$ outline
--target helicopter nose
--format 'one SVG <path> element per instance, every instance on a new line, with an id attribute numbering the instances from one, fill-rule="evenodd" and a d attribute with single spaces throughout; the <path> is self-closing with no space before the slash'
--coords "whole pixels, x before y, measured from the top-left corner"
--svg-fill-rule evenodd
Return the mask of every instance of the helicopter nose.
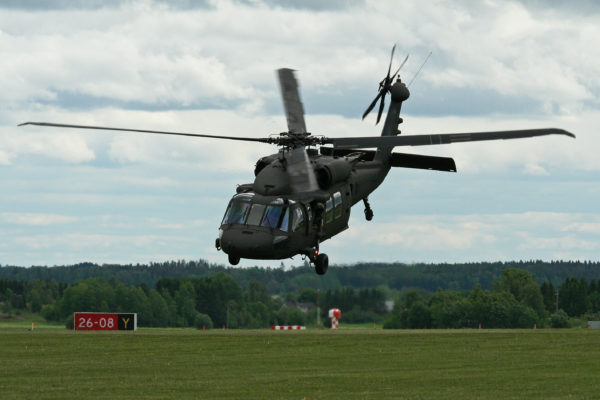
<path id="1" fill-rule="evenodd" d="M 267 258 L 273 254 L 273 248 L 274 242 L 273 237 L 270 233 L 256 230 L 246 229 L 231 228 L 224 231 L 220 243 L 222 248 L 225 253 L 235 255 L 244 258 L 250 258 L 254 259 Z"/>

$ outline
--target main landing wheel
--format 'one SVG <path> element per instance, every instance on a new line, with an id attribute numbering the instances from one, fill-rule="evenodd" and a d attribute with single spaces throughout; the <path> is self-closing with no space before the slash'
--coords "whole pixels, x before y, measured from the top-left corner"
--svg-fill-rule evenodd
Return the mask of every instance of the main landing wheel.
<path id="1" fill-rule="evenodd" d="M 320 275 L 324 275 L 327 271 L 328 267 L 328 257 L 326 254 L 322 253 L 318 254 L 314 262 L 315 265 L 315 269 L 316 273 Z"/>
<path id="2" fill-rule="evenodd" d="M 232 265 L 237 265 L 239 262 L 240 261 L 240 257 L 229 254 L 228 257 L 229 263 Z"/>

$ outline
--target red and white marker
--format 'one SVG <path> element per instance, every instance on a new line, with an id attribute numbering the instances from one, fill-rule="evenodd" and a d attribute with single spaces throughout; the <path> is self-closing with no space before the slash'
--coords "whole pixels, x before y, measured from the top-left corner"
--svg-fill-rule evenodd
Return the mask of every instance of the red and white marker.
<path id="1" fill-rule="evenodd" d="M 275 325 L 270 327 L 273 330 L 305 330 L 306 328 L 305 326 L 293 325 Z"/>
<path id="2" fill-rule="evenodd" d="M 339 309 L 335 308 L 336 309 L 330 309 L 329 312 L 329 317 L 331 320 L 331 329 L 338 329 L 339 325 L 339 320 L 341 317 L 341 312 Z"/>

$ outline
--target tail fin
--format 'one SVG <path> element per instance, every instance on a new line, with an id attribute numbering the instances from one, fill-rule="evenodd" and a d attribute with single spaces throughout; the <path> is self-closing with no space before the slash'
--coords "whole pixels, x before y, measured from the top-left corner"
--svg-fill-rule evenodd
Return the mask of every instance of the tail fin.
<path id="1" fill-rule="evenodd" d="M 396 136 L 400 134 L 398 126 L 402 121 L 400 115 L 402 103 L 409 98 L 410 93 L 405 84 L 398 78 L 397 80 L 391 88 L 391 101 L 382 131 L 381 136 Z M 381 160 L 389 164 L 393 147 L 381 146 L 377 150 L 377 159 Z"/>

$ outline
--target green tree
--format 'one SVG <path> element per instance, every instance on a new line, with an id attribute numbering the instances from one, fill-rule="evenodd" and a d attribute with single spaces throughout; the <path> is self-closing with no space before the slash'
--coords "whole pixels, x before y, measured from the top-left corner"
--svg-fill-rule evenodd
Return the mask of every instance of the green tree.
<path id="1" fill-rule="evenodd" d="M 164 300 L 168 310 L 168 326 L 175 327 L 185 326 L 184 318 L 180 315 L 178 311 L 178 307 L 175 301 L 169 292 L 168 288 L 163 288 L 160 292 L 161 296 Z"/>
<path id="2" fill-rule="evenodd" d="M 551 282 L 545 282 L 540 286 L 540 290 L 542 294 L 544 304 L 546 311 L 551 313 L 555 311 L 556 307 L 556 290 L 554 286 Z"/>
<path id="3" fill-rule="evenodd" d="M 539 320 L 538 314 L 531 308 L 520 303 L 517 303 L 511 307 L 510 312 L 510 318 L 509 323 L 511 324 L 507 327 L 514 328 L 533 328 L 534 324 L 538 324 Z"/>
<path id="4" fill-rule="evenodd" d="M 274 312 L 267 307 L 268 306 L 261 302 L 252 302 L 246 304 L 244 311 L 247 318 L 244 324 L 244 327 L 253 329 L 262 328 L 267 328 L 274 322 L 275 318 Z"/>
<path id="5" fill-rule="evenodd" d="M 453 291 L 446 291 L 440 289 L 429 298 L 429 305 L 431 316 L 431 323 L 433 328 L 460 328 L 462 323 L 466 318 L 466 312 L 468 308 L 466 304 L 466 299 L 457 292 Z"/>
<path id="6" fill-rule="evenodd" d="M 271 297 L 268 292 L 266 286 L 255 280 L 251 280 L 248 288 L 244 294 L 244 300 L 249 303 L 259 302 L 264 304 L 265 306 L 270 307 L 272 302 Z"/>
<path id="7" fill-rule="evenodd" d="M 480 284 L 477 284 L 474 289 L 470 293 L 468 299 L 470 305 L 470 309 L 468 315 L 468 319 L 473 320 L 476 324 L 480 324 L 484 327 L 491 327 L 490 321 L 493 299 L 490 292 L 482 289 Z"/>
<path id="8" fill-rule="evenodd" d="M 499 281 L 494 282 L 494 287 L 495 291 L 503 291 L 511 293 L 517 301 L 534 310 L 539 316 L 543 316 L 545 313 L 544 299 L 539 286 L 535 281 L 533 274 L 525 270 L 513 268 L 504 270 Z"/>
<path id="9" fill-rule="evenodd" d="M 198 329 L 212 329 L 213 327 L 213 323 L 209 316 L 206 314 L 200 313 L 196 313 L 194 324 L 194 326 Z"/>
<path id="10" fill-rule="evenodd" d="M 196 303 L 196 310 L 200 312 L 208 314 L 213 322 L 218 326 L 226 324 L 227 314 L 227 310 L 231 311 L 231 302 L 237 305 L 242 304 L 243 300 L 243 293 L 241 288 L 232 277 L 221 272 L 214 275 L 200 279 L 194 280 L 197 298 Z"/>
<path id="11" fill-rule="evenodd" d="M 305 317 L 303 313 L 296 307 L 292 307 L 284 306 L 278 311 L 276 318 L 279 325 L 303 325 L 305 322 Z"/>
<path id="12" fill-rule="evenodd" d="M 149 294 L 149 302 L 152 313 L 152 318 L 150 324 L 152 326 L 158 326 L 165 327 L 169 326 L 169 311 L 167 303 L 165 299 L 159 294 L 157 290 L 151 289 Z"/>
<path id="13" fill-rule="evenodd" d="M 401 320 L 406 323 L 404 327 L 411 329 L 422 329 L 431 328 L 431 313 L 429 309 L 422 300 L 412 303 L 410 307 L 403 312 L 403 316 Z"/>
<path id="14" fill-rule="evenodd" d="M 569 318 L 567 314 L 564 310 L 559 310 L 559 311 L 551 316 L 550 323 L 552 328 L 568 328 L 569 326 Z"/>
<path id="15" fill-rule="evenodd" d="M 317 300 L 318 292 L 318 290 L 311 288 L 304 288 L 299 290 L 298 297 L 298 301 L 302 303 L 311 303 L 316 304 Z"/>
<path id="16" fill-rule="evenodd" d="M 559 307 L 565 311 L 570 316 L 579 316 L 584 314 L 587 309 L 587 286 L 585 285 L 585 281 L 579 280 L 576 278 L 567 278 L 560 287 L 559 292 Z"/>
<path id="17" fill-rule="evenodd" d="M 184 326 L 193 326 L 195 321 L 197 312 L 196 307 L 196 293 L 193 284 L 188 280 L 184 280 L 181 284 L 179 289 L 175 292 L 174 299 L 177 306 L 177 314 L 180 315 L 183 319 Z"/>
<path id="18" fill-rule="evenodd" d="M 105 279 L 99 278 L 91 278 L 79 282 L 65 289 L 64 293 L 61 300 L 56 302 L 57 314 L 61 320 L 76 312 L 107 312 L 114 311 L 113 306 L 116 306 L 114 290 Z"/>

